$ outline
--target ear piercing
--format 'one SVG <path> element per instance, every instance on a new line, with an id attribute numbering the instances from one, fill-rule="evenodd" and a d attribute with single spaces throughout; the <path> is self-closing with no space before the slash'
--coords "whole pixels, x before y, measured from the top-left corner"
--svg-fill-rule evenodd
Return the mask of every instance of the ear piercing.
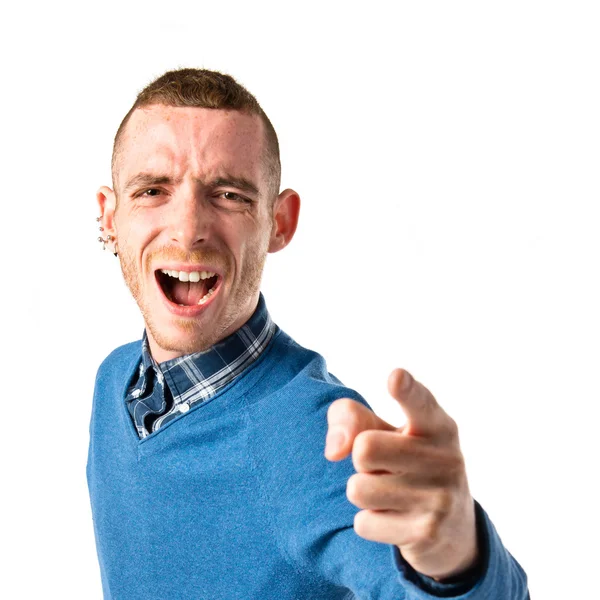
<path id="1" fill-rule="evenodd" d="M 118 254 L 116 250 L 116 238 L 111 235 L 107 235 L 106 239 L 105 239 L 101 236 L 97 238 L 98 242 L 102 242 L 104 251 L 106 248 L 106 244 L 110 243 L 111 241 L 115 241 L 113 255 L 117 258 Z M 96 222 L 100 222 L 102 218 L 102 215 L 96 218 Z M 99 229 L 102 233 L 104 230 L 104 228 L 100 226 Z"/>

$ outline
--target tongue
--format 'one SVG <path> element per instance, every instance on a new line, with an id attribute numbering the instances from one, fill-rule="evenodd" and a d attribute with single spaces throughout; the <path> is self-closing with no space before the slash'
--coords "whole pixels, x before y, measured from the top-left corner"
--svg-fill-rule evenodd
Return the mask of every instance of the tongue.
<path id="1" fill-rule="evenodd" d="M 206 283 L 209 280 L 202 280 L 199 282 L 183 282 L 175 279 L 172 286 L 171 293 L 172 298 L 175 303 L 189 306 L 193 305 L 197 305 L 199 301 L 208 291 Z"/>

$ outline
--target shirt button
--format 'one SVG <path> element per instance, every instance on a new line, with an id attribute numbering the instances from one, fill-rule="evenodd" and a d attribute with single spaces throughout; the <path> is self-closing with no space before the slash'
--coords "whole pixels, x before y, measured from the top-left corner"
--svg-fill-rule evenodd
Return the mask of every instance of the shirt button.
<path id="1" fill-rule="evenodd" d="M 188 404 L 186 403 L 181 403 L 178 408 L 179 412 L 184 413 L 188 411 L 189 411 L 190 408 Z"/>

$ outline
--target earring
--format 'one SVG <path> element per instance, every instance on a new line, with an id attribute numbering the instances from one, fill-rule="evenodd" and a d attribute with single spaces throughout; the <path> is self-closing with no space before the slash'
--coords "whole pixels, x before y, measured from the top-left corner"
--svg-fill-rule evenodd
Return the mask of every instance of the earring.
<path id="1" fill-rule="evenodd" d="M 106 248 L 106 244 L 110 242 L 110 241 L 114 241 L 114 249 L 113 254 L 116 258 L 118 256 L 116 243 L 116 238 L 111 235 L 107 235 L 107 238 L 105 239 L 101 236 L 97 238 L 99 242 L 103 242 L 103 250 L 107 249 Z M 96 222 L 100 222 L 102 218 L 102 215 L 96 218 Z M 104 228 L 100 226 L 99 229 L 102 233 L 104 230 Z"/>

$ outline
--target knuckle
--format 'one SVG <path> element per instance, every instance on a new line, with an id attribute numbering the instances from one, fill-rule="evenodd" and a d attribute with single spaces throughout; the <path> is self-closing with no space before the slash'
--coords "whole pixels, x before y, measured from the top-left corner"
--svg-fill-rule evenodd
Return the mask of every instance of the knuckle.
<path id="1" fill-rule="evenodd" d="M 363 492 L 364 486 L 361 485 L 361 479 L 360 474 L 353 474 L 348 480 L 346 488 L 346 495 L 349 501 L 353 504 L 357 506 L 362 505 L 364 501 Z"/>
<path id="2" fill-rule="evenodd" d="M 441 520 L 436 513 L 429 513 L 423 521 L 420 534 L 421 541 L 424 545 L 429 546 L 434 545 L 439 536 Z"/>
<path id="3" fill-rule="evenodd" d="M 448 422 L 447 427 L 449 434 L 453 437 L 458 437 L 459 431 L 457 422 L 451 417 L 448 417 Z"/>
<path id="4" fill-rule="evenodd" d="M 346 496 L 349 501 L 354 504 L 356 500 L 356 491 L 357 487 L 356 482 L 356 476 L 352 475 L 348 480 L 346 486 Z"/>
<path id="5" fill-rule="evenodd" d="M 462 453 L 458 452 L 447 455 L 445 459 L 445 471 L 451 478 L 455 480 L 460 479 L 465 471 L 465 462 Z"/>
<path id="6" fill-rule="evenodd" d="M 439 524 L 452 512 L 454 505 L 454 495 L 451 490 L 443 488 L 439 491 L 434 502 L 434 515 Z"/>
<path id="7" fill-rule="evenodd" d="M 361 511 L 355 514 L 353 526 L 355 531 L 359 536 L 364 536 L 368 535 L 369 528 L 368 527 L 368 513 L 365 511 Z"/>
<path id="8" fill-rule="evenodd" d="M 356 468 L 366 468 L 373 458 L 377 444 L 376 435 L 376 431 L 367 430 L 359 433 L 356 437 L 353 444 L 353 460 Z"/>

